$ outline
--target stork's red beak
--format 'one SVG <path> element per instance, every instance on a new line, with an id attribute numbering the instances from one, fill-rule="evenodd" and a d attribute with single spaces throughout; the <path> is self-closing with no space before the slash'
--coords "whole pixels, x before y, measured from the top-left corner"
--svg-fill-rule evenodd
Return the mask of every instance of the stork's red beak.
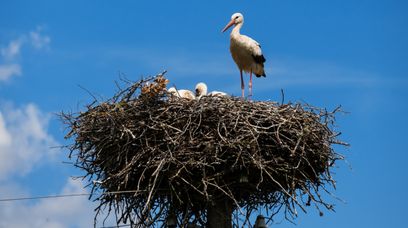
<path id="1" fill-rule="evenodd" d="M 233 25 L 234 25 L 234 22 L 236 21 L 232 20 L 225 26 L 225 28 L 221 31 L 224 32 Z"/>

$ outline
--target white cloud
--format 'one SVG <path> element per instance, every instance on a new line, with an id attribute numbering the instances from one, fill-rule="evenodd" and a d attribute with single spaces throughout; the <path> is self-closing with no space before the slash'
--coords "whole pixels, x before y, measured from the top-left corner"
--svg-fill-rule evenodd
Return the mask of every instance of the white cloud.
<path id="1" fill-rule="evenodd" d="M 13 76 L 16 76 L 21 75 L 21 67 L 19 64 L 15 63 L 15 60 L 20 53 L 22 43 L 23 43 L 22 38 L 18 38 L 18 39 L 10 41 L 8 45 L 6 47 L 0 48 L 0 61 L 7 62 L 3 64 L 0 64 L 0 81 L 6 81 Z"/>
<path id="2" fill-rule="evenodd" d="M 28 201 L 17 201 L 1 202 L 0 209 L 0 227 L 14 227 L 23 228 L 27 227 L 40 228 L 46 227 L 51 228 L 88 227 L 92 227 L 94 214 L 93 211 L 95 204 L 89 201 L 87 196 L 74 196 L 76 197 L 54 198 L 42 199 L 34 202 Z M 62 195 L 71 194 L 86 193 L 86 191 L 79 180 L 73 180 L 69 178 L 62 190 L 58 194 Z M 19 186 L 13 185 L 7 186 L 0 188 L 0 195 L 10 195 L 25 194 L 20 190 Z"/>
<path id="3" fill-rule="evenodd" d="M 27 33 L 29 34 L 24 34 L 13 40 L 9 42 L 9 44 L 2 48 L 0 44 L 0 81 L 5 81 L 9 80 L 12 76 L 18 76 L 22 74 L 22 67 L 20 66 L 18 57 L 21 55 L 21 50 L 28 44 L 32 46 L 35 50 L 48 50 L 50 45 L 51 39 L 48 35 L 43 35 L 43 27 L 38 27 L 34 30 Z"/>
<path id="4" fill-rule="evenodd" d="M 42 112 L 34 104 L 30 104 L 16 108 L 12 104 L 2 102 L 0 108 L 0 199 L 8 198 L 31 197 L 30 189 L 23 186 L 31 186 L 26 184 L 20 185 L 17 176 L 25 176 L 29 178 L 30 173 L 37 165 L 55 160 L 56 154 L 59 150 L 50 148 L 59 145 L 49 132 L 46 130 L 50 120 L 50 115 Z M 74 196 L 76 197 L 50 198 L 37 200 L 11 201 L 0 202 L 0 227 L 15 227 L 19 228 L 32 227 L 60 228 L 83 227 L 92 227 L 93 223 L 95 203 L 89 201 L 87 196 Z M 87 193 L 80 180 L 74 180 L 69 178 L 61 190 L 56 190 L 56 195 L 61 195 Z M 48 188 L 45 184 L 43 188 Z M 49 190 L 45 192 L 53 192 Z"/>
<path id="5" fill-rule="evenodd" d="M 41 112 L 34 104 L 29 104 L 21 108 L 15 108 L 9 104 L 0 104 L 0 137 L 2 138 L 0 141 L 0 180 L 4 179 L 13 174 L 24 175 L 30 172 L 34 166 L 44 161 L 49 161 L 49 159 L 53 158 L 57 150 L 51 148 L 59 145 L 56 141 L 47 131 L 50 116 Z"/>
<path id="6" fill-rule="evenodd" d="M 23 42 L 23 40 L 22 38 L 18 38 L 18 39 L 10 41 L 8 46 L 0 49 L 1 56 L 7 61 L 9 61 L 13 60 L 20 54 L 21 46 Z"/>
<path id="7" fill-rule="evenodd" d="M 49 48 L 49 45 L 51 41 L 51 39 L 49 36 L 41 34 L 43 28 L 39 27 L 34 31 L 31 31 L 29 34 L 29 39 L 32 46 L 37 49 Z"/>
<path id="8" fill-rule="evenodd" d="M 9 133 L 6 128 L 4 119 L 2 114 L 0 111 L 0 147 L 5 146 L 9 146 L 11 143 L 11 137 Z"/>
<path id="9" fill-rule="evenodd" d="M 13 76 L 17 76 L 21 75 L 21 66 L 18 64 L 3 64 L 5 65 L 0 65 L 0 81 L 6 81 Z"/>
<path id="10" fill-rule="evenodd" d="M 59 145 L 53 137 L 47 130 L 50 119 L 50 115 L 39 110 L 37 106 L 33 104 L 29 104 L 18 108 L 9 103 L 0 102 L 0 199 L 11 198 L 28 197 L 32 196 L 30 192 L 30 183 L 19 184 L 19 178 L 14 178 L 17 176 L 24 176 L 30 179 L 30 175 L 37 165 L 53 161 L 60 150 L 50 148 Z M 42 228 L 56 228 L 93 227 L 96 203 L 89 201 L 87 196 L 73 196 L 75 197 L 51 198 L 35 200 L 11 201 L 0 201 L 0 228 L 5 227 L 12 227 L 23 228 L 27 227 Z M 62 189 L 53 191 L 49 189 L 44 192 L 56 192 L 55 195 L 63 195 L 87 193 L 79 179 L 75 180 L 68 178 Z M 106 225 L 115 224 L 113 216 L 109 216 Z M 45 184 L 43 188 L 49 188 Z"/>

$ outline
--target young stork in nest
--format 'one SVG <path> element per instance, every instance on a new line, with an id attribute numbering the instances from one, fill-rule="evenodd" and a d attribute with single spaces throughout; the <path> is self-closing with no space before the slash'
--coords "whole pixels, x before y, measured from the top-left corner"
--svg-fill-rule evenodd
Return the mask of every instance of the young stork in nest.
<path id="1" fill-rule="evenodd" d="M 192 91 L 183 89 L 178 90 L 174 87 L 172 87 L 167 90 L 167 91 L 177 97 L 186 98 L 184 99 L 193 100 L 196 98 L 194 93 Z"/>
<path id="2" fill-rule="evenodd" d="M 217 91 L 213 91 L 209 93 L 207 93 L 207 85 L 205 83 L 201 82 L 197 84 L 195 88 L 195 94 L 198 99 L 202 97 L 203 96 L 228 96 L 225 92 Z"/>
<path id="3" fill-rule="evenodd" d="M 244 21 L 244 16 L 240 13 L 234 13 L 231 18 L 231 20 L 225 27 L 222 31 L 223 33 L 229 28 L 234 25 L 234 27 L 230 35 L 230 51 L 233 59 L 237 65 L 240 71 L 241 83 L 242 97 L 244 97 L 244 92 L 245 88 L 244 83 L 242 72 L 246 72 L 250 74 L 249 89 L 249 96 L 252 97 L 252 74 L 254 73 L 257 77 L 266 76 L 264 69 L 264 65 L 265 59 L 262 53 L 261 49 L 260 44 L 251 38 L 247 36 L 240 34 L 240 30 L 243 25 Z"/>

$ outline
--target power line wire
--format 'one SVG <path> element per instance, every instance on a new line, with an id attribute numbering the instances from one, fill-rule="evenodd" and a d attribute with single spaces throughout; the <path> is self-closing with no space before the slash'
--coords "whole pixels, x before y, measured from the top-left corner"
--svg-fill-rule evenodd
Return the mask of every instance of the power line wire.
<path id="1" fill-rule="evenodd" d="M 76 197 L 81 196 L 89 196 L 92 194 L 90 193 L 74 193 L 72 194 L 53 195 L 40 196 L 26 197 L 4 198 L 2 199 L 0 199 L 0 203 L 1 202 L 17 201 L 30 200 L 44 199 L 55 198 Z M 101 195 L 115 194 L 130 193 L 134 193 L 138 191 L 136 190 L 128 190 L 126 191 L 114 191 L 101 193 Z"/>
<path id="2" fill-rule="evenodd" d="M 89 196 L 91 194 L 89 193 L 75 193 L 77 194 L 72 194 L 56 195 L 38 196 L 32 197 L 28 197 L 12 198 L 8 198 L 0 199 L 0 202 L 14 201 L 31 200 L 39 199 L 56 198 L 70 197 L 81 196 L 85 196 L 85 195 Z"/>
<path id="3" fill-rule="evenodd" d="M 132 225 L 130 224 L 124 224 L 120 225 L 108 226 L 103 226 L 99 228 L 110 228 L 125 227 L 129 227 Z"/>

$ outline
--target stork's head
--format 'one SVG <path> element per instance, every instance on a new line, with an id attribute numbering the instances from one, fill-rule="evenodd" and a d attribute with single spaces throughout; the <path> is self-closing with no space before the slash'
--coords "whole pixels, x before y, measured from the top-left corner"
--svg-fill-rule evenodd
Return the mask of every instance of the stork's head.
<path id="1" fill-rule="evenodd" d="M 244 22 L 244 18 L 242 14 L 240 13 L 235 13 L 231 16 L 231 20 L 230 21 L 225 27 L 222 31 L 223 32 L 224 32 L 233 25 L 243 24 L 242 23 Z"/>
<path id="2" fill-rule="evenodd" d="M 167 92 L 171 93 L 173 96 L 178 96 L 178 93 L 175 87 L 172 87 L 168 89 Z"/>
<path id="3" fill-rule="evenodd" d="M 196 97 L 199 97 L 207 95 L 207 85 L 205 83 L 201 82 L 197 84 L 195 88 L 195 93 Z"/>

